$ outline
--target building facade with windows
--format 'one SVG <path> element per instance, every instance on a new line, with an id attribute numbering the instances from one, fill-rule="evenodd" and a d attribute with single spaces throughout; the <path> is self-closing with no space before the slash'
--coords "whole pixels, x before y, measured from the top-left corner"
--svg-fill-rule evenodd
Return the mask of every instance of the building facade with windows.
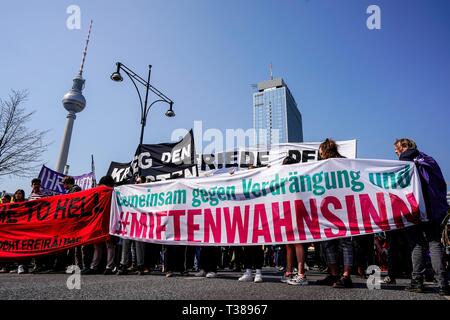
<path id="1" fill-rule="evenodd" d="M 273 144 L 292 142 L 303 142 L 302 117 L 296 102 L 289 89 L 282 78 L 278 78 L 258 83 L 258 92 L 253 93 L 253 106 L 254 126 L 256 133 L 255 141 L 257 146 L 265 146 L 269 147 Z"/>

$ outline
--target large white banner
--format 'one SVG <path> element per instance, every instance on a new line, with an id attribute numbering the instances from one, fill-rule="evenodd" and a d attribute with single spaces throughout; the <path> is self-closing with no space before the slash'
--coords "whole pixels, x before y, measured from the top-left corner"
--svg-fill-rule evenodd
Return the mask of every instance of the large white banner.
<path id="1" fill-rule="evenodd" d="M 214 154 L 204 154 L 197 156 L 197 160 L 200 176 L 211 175 L 221 173 L 234 172 L 240 170 L 247 170 L 250 164 L 254 166 L 263 165 L 272 165 L 281 164 L 284 158 L 290 156 L 302 163 L 318 161 L 318 150 L 321 142 L 304 142 L 302 143 L 285 143 L 272 145 L 271 149 L 253 147 L 245 148 L 240 148 L 223 152 L 218 152 Z M 352 159 L 356 158 L 357 150 L 357 140 L 345 140 L 343 141 L 337 141 L 338 150 L 342 156 Z"/>
<path id="2" fill-rule="evenodd" d="M 115 187 L 112 199 L 110 233 L 123 238 L 160 243 L 198 245 L 225 245 L 278 244 L 320 241 L 343 237 L 356 236 L 407 227 L 426 219 L 419 177 L 414 163 L 388 160 L 331 159 L 312 163 L 285 165 L 277 165 L 219 176 L 181 179 L 145 184 Z"/>

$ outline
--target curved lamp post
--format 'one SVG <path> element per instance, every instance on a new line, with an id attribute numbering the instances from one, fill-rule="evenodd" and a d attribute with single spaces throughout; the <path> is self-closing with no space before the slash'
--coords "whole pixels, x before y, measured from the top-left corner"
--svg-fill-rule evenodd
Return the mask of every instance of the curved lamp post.
<path id="1" fill-rule="evenodd" d="M 116 82 L 120 82 L 124 80 L 120 72 L 121 70 L 129 77 L 133 84 L 138 94 L 140 103 L 141 111 L 141 127 L 140 144 L 144 143 L 143 142 L 144 129 L 146 124 L 148 113 L 151 107 L 155 104 L 159 102 L 164 102 L 169 104 L 169 108 L 165 114 L 168 117 L 174 117 L 175 113 L 173 110 L 173 106 L 174 102 L 160 91 L 150 84 L 150 80 L 151 72 L 152 65 L 149 65 L 148 78 L 147 82 L 145 80 L 123 64 L 117 61 L 117 70 L 113 72 L 110 78 Z M 150 90 L 160 99 L 154 101 L 148 106 L 148 96 Z M 145 98 L 144 103 L 142 99 L 141 93 L 137 85 L 137 82 L 142 84 L 146 89 Z"/>

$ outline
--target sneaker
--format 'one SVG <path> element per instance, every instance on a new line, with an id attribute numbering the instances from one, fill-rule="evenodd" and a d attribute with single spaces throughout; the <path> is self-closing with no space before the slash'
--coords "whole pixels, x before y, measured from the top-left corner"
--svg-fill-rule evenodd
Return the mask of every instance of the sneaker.
<path id="1" fill-rule="evenodd" d="M 328 267 L 324 266 L 326 267 L 321 268 L 320 271 L 322 273 L 328 273 Z"/>
<path id="2" fill-rule="evenodd" d="M 281 278 L 281 282 L 283 283 L 287 283 L 289 280 L 293 279 L 294 275 L 293 273 L 287 274 L 285 272 Z"/>
<path id="3" fill-rule="evenodd" d="M 39 274 L 44 273 L 47 271 L 48 271 L 48 269 L 42 266 L 36 266 L 32 269 L 31 273 L 35 274 Z"/>
<path id="4" fill-rule="evenodd" d="M 0 268 L 0 273 L 8 273 L 8 271 L 6 267 L 2 267 L 4 268 Z"/>
<path id="5" fill-rule="evenodd" d="M 319 280 L 315 283 L 318 285 L 322 285 L 333 286 L 339 279 L 339 277 L 338 276 L 328 275 L 325 279 Z"/>
<path id="6" fill-rule="evenodd" d="M 143 272 L 144 275 L 148 275 L 151 274 L 152 270 L 151 268 L 144 267 Z"/>
<path id="7" fill-rule="evenodd" d="M 392 278 L 388 276 L 386 276 L 382 281 L 381 283 L 384 284 L 396 284 L 396 279 L 394 278 Z"/>
<path id="8" fill-rule="evenodd" d="M 119 275 L 126 275 L 128 274 L 128 270 L 126 266 L 122 265 L 120 265 L 116 274 Z"/>
<path id="9" fill-rule="evenodd" d="M 423 293 L 424 291 L 424 286 L 422 282 L 412 280 L 410 284 L 410 285 L 405 288 L 405 291 L 417 293 Z"/>
<path id="10" fill-rule="evenodd" d="M 253 278 L 251 274 L 245 273 L 238 279 L 238 281 L 243 282 L 252 282 L 253 280 Z"/>
<path id="11" fill-rule="evenodd" d="M 305 276 L 303 277 L 299 276 L 301 275 L 297 275 L 291 279 L 287 281 L 287 284 L 292 285 L 299 285 L 301 286 L 308 285 L 308 281 Z"/>
<path id="12" fill-rule="evenodd" d="M 103 274 L 106 275 L 110 275 L 114 274 L 114 270 L 110 268 L 106 268 Z"/>
<path id="13" fill-rule="evenodd" d="M 17 273 L 19 274 L 23 274 L 28 273 L 28 272 L 27 268 L 23 265 L 19 265 L 18 270 L 17 268 Z"/>
<path id="14" fill-rule="evenodd" d="M 135 269 L 135 273 L 134 271 L 133 274 L 138 275 L 143 275 L 145 274 L 145 270 L 144 266 L 137 266 L 136 271 Z M 147 271 L 148 273 L 148 270 Z"/>
<path id="15" fill-rule="evenodd" d="M 101 271 L 95 268 L 85 268 L 87 269 L 83 269 L 81 272 L 82 275 L 90 275 L 99 274 L 100 272 Z"/>
<path id="16" fill-rule="evenodd" d="M 169 271 L 170 272 L 167 272 L 165 276 L 167 277 L 165 278 L 173 277 L 173 273 Z"/>
<path id="17" fill-rule="evenodd" d="M 198 272 L 193 275 L 196 277 L 205 277 L 206 275 L 206 273 L 203 269 Z"/>
<path id="18" fill-rule="evenodd" d="M 217 277 L 217 273 L 215 272 L 209 272 L 206 274 L 206 278 L 215 278 Z"/>
<path id="19" fill-rule="evenodd" d="M 347 277 L 342 276 L 341 278 L 336 281 L 333 285 L 333 288 L 352 288 L 353 286 L 353 284 L 351 279 L 349 276 Z"/>
<path id="20" fill-rule="evenodd" d="M 254 280 L 255 283 L 262 283 L 263 281 L 262 274 L 256 274 Z"/>

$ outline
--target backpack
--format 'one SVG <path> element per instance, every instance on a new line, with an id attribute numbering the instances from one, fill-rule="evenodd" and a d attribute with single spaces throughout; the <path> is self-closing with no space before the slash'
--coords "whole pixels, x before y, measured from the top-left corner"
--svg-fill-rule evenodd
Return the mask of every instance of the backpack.
<path id="1" fill-rule="evenodd" d="M 441 223 L 447 214 L 449 207 L 446 199 L 447 189 L 447 185 L 440 168 L 436 161 L 430 156 L 420 151 L 419 154 L 414 160 L 421 180 L 422 188 L 428 219 L 436 222 Z"/>

